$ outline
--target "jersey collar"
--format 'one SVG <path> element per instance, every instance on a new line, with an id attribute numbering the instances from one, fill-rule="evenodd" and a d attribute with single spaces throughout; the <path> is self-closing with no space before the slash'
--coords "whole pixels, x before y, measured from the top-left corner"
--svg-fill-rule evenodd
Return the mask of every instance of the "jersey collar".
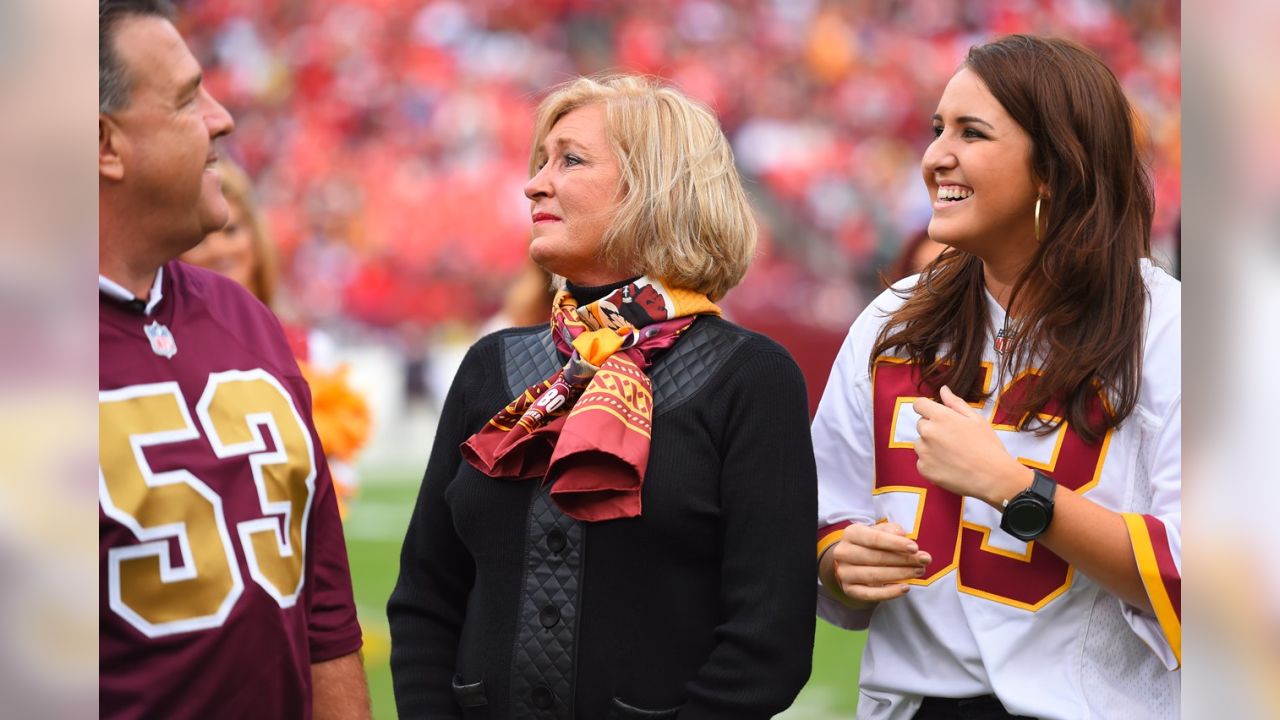
<path id="1" fill-rule="evenodd" d="M 117 283 L 100 274 L 99 279 L 99 289 L 101 293 L 128 305 L 141 309 L 145 315 L 151 315 L 154 310 L 163 298 L 162 288 L 164 269 L 162 265 L 158 270 L 147 300 L 145 303 L 130 291 Z"/>

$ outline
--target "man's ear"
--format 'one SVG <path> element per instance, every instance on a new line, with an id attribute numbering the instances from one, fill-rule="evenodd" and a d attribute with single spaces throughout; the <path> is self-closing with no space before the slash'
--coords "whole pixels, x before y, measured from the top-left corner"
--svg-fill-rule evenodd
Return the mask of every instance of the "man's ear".
<path id="1" fill-rule="evenodd" d="M 99 119 L 99 172 L 100 178 L 118 181 L 124 179 L 124 167 L 120 150 L 124 142 L 124 138 L 119 127 L 111 120 L 100 112 Z"/>

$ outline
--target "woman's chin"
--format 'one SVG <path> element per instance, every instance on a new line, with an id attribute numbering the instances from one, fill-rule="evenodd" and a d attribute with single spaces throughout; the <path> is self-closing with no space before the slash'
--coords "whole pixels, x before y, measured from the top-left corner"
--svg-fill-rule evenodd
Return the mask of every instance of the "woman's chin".
<path id="1" fill-rule="evenodd" d="M 930 239 L 937 243 L 953 248 L 964 250 L 968 248 L 971 244 L 965 234 L 956 232 L 951 228 L 946 227 L 946 224 L 942 223 L 932 222 L 928 227 L 927 231 Z"/>
<path id="2" fill-rule="evenodd" d="M 554 252 L 549 252 L 544 248 L 539 248 L 536 244 L 530 246 L 529 256 L 532 261 L 537 265 L 548 272 L 557 275 L 565 275 L 565 270 L 567 269 Z"/>

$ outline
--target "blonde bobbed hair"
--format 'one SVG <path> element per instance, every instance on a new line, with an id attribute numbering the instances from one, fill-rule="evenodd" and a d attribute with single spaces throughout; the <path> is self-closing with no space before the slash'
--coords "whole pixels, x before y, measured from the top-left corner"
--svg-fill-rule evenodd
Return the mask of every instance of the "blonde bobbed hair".
<path id="1" fill-rule="evenodd" d="M 627 74 L 578 78 L 554 88 L 538 108 L 529 172 L 532 177 L 544 162 L 542 145 L 556 123 L 570 111 L 599 102 L 605 107 L 606 132 L 620 167 L 621 202 L 601 241 L 600 259 L 608 265 L 662 280 L 674 287 L 699 291 L 717 301 L 740 282 L 755 254 L 757 227 L 734 163 L 732 149 L 711 109 L 653 78 Z"/>

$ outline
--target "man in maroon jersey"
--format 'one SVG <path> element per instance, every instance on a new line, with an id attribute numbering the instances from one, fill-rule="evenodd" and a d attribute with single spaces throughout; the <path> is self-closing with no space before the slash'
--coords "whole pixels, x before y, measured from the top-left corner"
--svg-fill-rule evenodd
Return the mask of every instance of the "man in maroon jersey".
<path id="1" fill-rule="evenodd" d="M 172 23 L 168 0 L 100 0 L 99 218 L 100 288 L 100 713 L 105 717 L 368 718 L 368 696 L 358 651 L 361 644 L 342 532 L 328 469 L 311 421 L 310 395 L 274 315 L 234 282 L 172 260 L 227 222 L 228 209 L 214 171 L 216 138 L 232 131 L 232 119 L 201 85 L 201 69 Z"/>

